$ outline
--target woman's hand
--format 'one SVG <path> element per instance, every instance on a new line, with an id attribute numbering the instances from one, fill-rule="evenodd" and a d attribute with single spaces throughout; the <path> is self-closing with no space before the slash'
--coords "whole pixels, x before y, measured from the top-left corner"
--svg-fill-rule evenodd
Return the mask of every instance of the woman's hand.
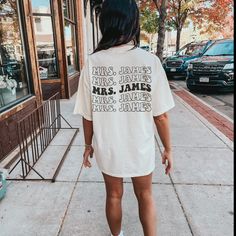
<path id="1" fill-rule="evenodd" d="M 92 166 L 90 160 L 89 162 L 89 158 L 93 158 L 93 156 L 94 150 L 92 146 L 86 146 L 84 151 L 83 158 L 83 164 L 85 168 L 91 168 Z"/>
<path id="2" fill-rule="evenodd" d="M 167 175 L 169 175 L 173 170 L 173 161 L 172 152 L 171 150 L 167 150 L 165 149 L 162 155 L 162 164 L 166 166 L 165 173 Z"/>
<path id="3" fill-rule="evenodd" d="M 164 113 L 164 114 L 154 117 L 154 121 L 156 125 L 157 130 L 162 143 L 165 148 L 164 152 L 162 154 L 162 164 L 166 165 L 165 166 L 165 171 L 166 175 L 169 175 L 173 170 L 173 161 L 171 147 L 170 128 L 169 121 L 169 117 L 167 113 Z"/>

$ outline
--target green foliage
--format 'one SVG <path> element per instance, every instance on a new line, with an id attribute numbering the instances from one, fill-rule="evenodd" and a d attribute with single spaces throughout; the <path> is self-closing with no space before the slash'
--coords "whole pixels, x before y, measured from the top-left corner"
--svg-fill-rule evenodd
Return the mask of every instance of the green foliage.
<path id="1" fill-rule="evenodd" d="M 144 7 L 140 12 L 140 19 L 141 29 L 146 32 L 150 34 L 154 34 L 157 33 L 158 27 L 158 15 L 157 11 L 153 11 L 148 7 Z"/>

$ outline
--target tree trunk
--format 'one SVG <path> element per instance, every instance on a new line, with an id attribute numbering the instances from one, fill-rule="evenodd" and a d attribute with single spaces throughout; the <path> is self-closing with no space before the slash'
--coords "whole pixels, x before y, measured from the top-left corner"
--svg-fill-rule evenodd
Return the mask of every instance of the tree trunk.
<path id="1" fill-rule="evenodd" d="M 167 16 L 167 0 L 162 0 L 161 2 L 160 13 L 159 11 L 160 16 L 159 18 L 158 33 L 157 50 L 156 56 L 157 55 L 160 59 L 162 62 L 163 60 L 163 53 L 165 38 L 166 29 L 165 25 Z"/>
<path id="2" fill-rule="evenodd" d="M 178 52 L 180 48 L 180 41 L 182 29 L 181 27 L 179 28 L 177 28 L 177 32 L 176 43 L 176 52 Z"/>

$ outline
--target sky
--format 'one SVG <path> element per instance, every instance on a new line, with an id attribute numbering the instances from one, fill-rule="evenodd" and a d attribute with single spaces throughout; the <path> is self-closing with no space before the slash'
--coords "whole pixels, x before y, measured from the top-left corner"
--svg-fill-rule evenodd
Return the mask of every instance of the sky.
<path id="1" fill-rule="evenodd" d="M 32 0 L 32 6 L 35 7 L 45 6 L 48 7 L 50 2 L 50 0 Z"/>

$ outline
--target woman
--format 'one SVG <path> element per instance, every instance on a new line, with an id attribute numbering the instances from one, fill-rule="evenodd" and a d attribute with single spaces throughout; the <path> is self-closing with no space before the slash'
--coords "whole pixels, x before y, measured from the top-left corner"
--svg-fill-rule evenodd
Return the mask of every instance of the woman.
<path id="1" fill-rule="evenodd" d="M 152 193 L 152 174 L 155 168 L 155 155 L 154 122 L 164 147 L 162 162 L 166 167 L 165 171 L 167 175 L 172 171 L 173 164 L 170 140 L 168 116 L 166 112 L 175 106 L 165 73 L 159 60 L 156 56 L 138 48 L 140 32 L 139 17 L 139 10 L 134 0 L 105 0 L 102 6 L 100 18 L 100 27 L 102 38 L 93 54 L 89 56 L 81 73 L 74 114 L 81 114 L 83 118 L 84 135 L 85 139 L 84 166 L 91 168 L 90 159 L 94 153 L 98 166 L 103 175 L 106 188 L 106 217 L 113 236 L 124 235 L 121 228 L 122 214 L 121 202 L 123 191 L 123 178 L 132 177 L 134 191 L 138 201 L 140 218 L 145 236 L 156 236 L 156 214 L 154 201 Z"/>

